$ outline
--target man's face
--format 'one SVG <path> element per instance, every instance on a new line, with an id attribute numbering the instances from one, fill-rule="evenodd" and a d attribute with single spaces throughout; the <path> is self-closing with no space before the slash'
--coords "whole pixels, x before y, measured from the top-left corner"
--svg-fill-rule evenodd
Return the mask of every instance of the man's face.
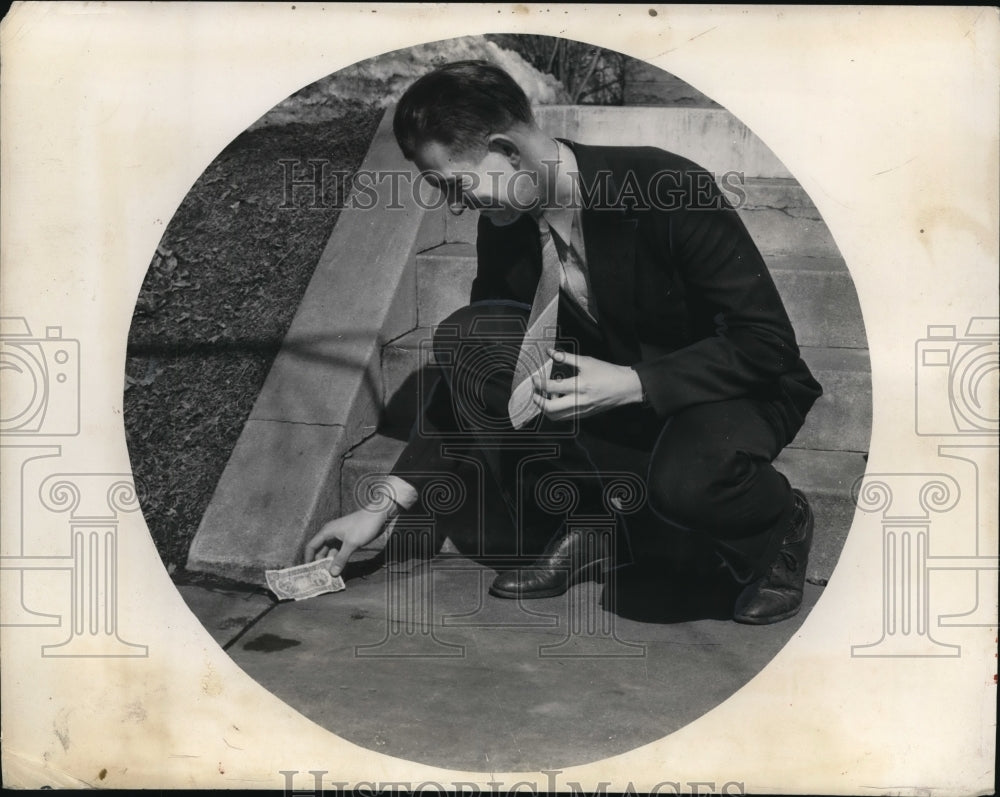
<path id="1" fill-rule="evenodd" d="M 538 205 L 539 192 L 537 174 L 518 168 L 519 158 L 505 146 L 497 145 L 479 150 L 456 153 L 438 142 L 430 142 L 419 147 L 414 157 L 414 162 L 426 180 L 444 193 L 450 210 L 457 215 L 467 208 L 476 209 L 498 226 L 510 224 Z"/>

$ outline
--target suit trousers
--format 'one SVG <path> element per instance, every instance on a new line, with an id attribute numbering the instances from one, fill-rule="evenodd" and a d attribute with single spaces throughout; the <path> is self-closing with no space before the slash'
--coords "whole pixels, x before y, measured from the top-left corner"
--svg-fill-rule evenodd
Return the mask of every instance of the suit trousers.
<path id="1" fill-rule="evenodd" d="M 656 551 L 675 560 L 673 565 L 683 570 L 711 550 L 720 555 L 738 582 L 748 582 L 765 572 L 789 526 L 793 504 L 790 483 L 771 463 L 789 441 L 777 409 L 767 401 L 746 397 L 689 406 L 666 418 L 658 418 L 650 407 L 629 404 L 586 419 L 556 422 L 540 416 L 521 430 L 514 430 L 506 414 L 512 379 L 530 307 L 508 300 L 488 300 L 459 309 L 437 328 L 434 341 L 435 360 L 441 365 L 444 389 L 434 401 L 450 403 L 433 411 L 455 430 L 463 430 L 497 486 L 512 524 L 505 530 L 491 529 L 487 537 L 517 532 L 517 552 L 535 553 L 565 522 L 565 506 L 550 502 L 554 477 L 575 487 L 574 515 L 592 518 L 610 512 L 601 487 L 623 473 L 645 488 L 645 500 L 635 513 L 617 516 L 616 558 L 618 566 Z M 559 312 L 558 346 L 565 350 L 610 361 L 598 327 L 563 295 Z M 575 369 L 556 363 L 552 375 L 571 376 Z"/>

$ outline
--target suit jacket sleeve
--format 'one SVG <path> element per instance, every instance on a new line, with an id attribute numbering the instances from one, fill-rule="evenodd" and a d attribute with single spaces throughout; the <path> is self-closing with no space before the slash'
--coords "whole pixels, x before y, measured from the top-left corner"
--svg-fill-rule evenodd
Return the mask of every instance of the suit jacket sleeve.
<path id="1" fill-rule="evenodd" d="M 655 224 L 666 267 L 671 267 L 683 290 L 694 339 L 689 345 L 634 365 L 649 401 L 659 416 L 668 416 L 687 406 L 745 396 L 776 394 L 780 378 L 801 364 L 795 335 L 782 302 L 763 259 L 739 217 L 712 183 L 715 192 L 706 204 L 702 195 L 697 204 L 692 190 L 681 208 L 655 214 Z"/>

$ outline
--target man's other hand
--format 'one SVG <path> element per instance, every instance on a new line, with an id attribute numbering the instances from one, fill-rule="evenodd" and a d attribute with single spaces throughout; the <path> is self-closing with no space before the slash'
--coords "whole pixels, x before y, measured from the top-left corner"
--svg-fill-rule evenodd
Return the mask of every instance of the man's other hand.
<path id="1" fill-rule="evenodd" d="M 339 550 L 335 551 L 330 569 L 331 575 L 339 575 L 356 549 L 373 541 L 381 532 L 388 518 L 385 512 L 360 509 L 352 513 L 326 523 L 305 547 L 304 561 L 308 562 L 326 558 L 339 542 Z"/>
<path id="2" fill-rule="evenodd" d="M 571 377 L 547 377 L 541 373 L 532 374 L 534 389 L 533 400 L 545 416 L 553 420 L 563 420 L 578 417 L 588 417 L 629 403 L 641 403 L 643 399 L 642 385 L 635 370 L 629 367 L 609 363 L 592 357 L 553 350 L 548 351 L 555 363 L 565 363 L 577 369 L 576 375 Z"/>

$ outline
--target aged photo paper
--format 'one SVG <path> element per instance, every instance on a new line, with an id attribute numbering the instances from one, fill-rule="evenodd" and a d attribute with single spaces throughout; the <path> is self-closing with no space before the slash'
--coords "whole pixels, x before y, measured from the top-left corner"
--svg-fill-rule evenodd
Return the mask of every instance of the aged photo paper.
<path id="1" fill-rule="evenodd" d="M 586 791 L 973 795 L 994 791 L 997 674 L 998 186 L 1000 27 L 996 8 L 865 7 L 284 4 L 37 3 L 15 4 L 0 27 L 0 192 L 0 390 L 4 401 L 24 402 L 29 424 L 5 412 L 0 442 L 2 763 L 4 785 L 14 788 L 252 788 L 312 790 L 422 788 L 444 791 Z M 315 724 L 246 675 L 197 621 L 162 563 L 137 504 L 123 422 L 124 363 L 136 297 L 165 228 L 192 185 L 231 140 L 294 91 L 358 61 L 417 44 L 482 33 L 535 33 L 582 41 L 642 59 L 679 77 L 742 120 L 777 156 L 818 207 L 854 280 L 870 351 L 873 425 L 865 479 L 856 485 L 857 511 L 834 574 L 802 626 L 759 674 L 725 701 L 675 732 L 610 758 L 531 772 L 454 771 L 389 756 L 338 737 L 336 715 Z"/>

